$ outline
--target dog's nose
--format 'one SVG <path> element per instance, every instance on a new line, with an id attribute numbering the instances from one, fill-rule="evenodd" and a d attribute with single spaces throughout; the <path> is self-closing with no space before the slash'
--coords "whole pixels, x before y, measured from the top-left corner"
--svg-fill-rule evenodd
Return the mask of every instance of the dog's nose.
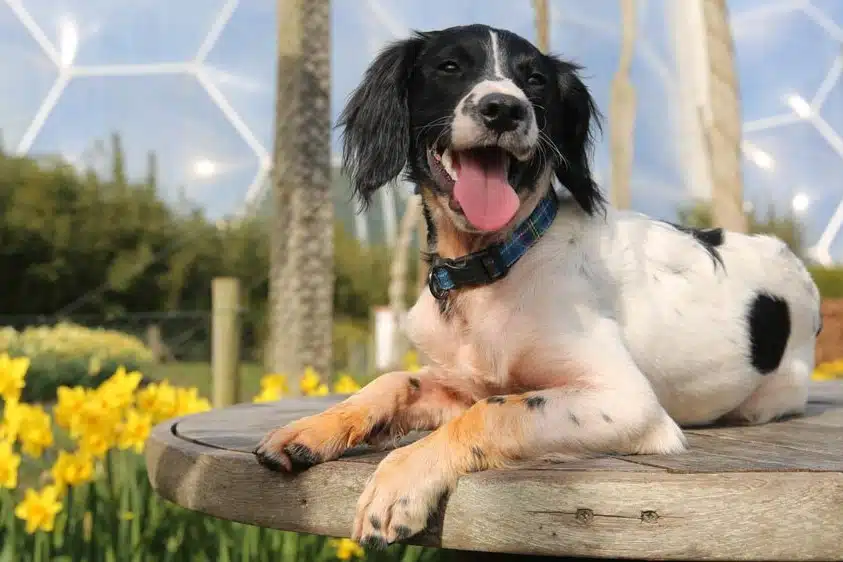
<path id="1" fill-rule="evenodd" d="M 496 93 L 485 95 L 481 98 L 478 104 L 478 111 L 486 126 L 493 131 L 500 133 L 514 130 L 523 122 L 527 115 L 527 107 L 525 102 L 514 96 L 506 94 Z"/>

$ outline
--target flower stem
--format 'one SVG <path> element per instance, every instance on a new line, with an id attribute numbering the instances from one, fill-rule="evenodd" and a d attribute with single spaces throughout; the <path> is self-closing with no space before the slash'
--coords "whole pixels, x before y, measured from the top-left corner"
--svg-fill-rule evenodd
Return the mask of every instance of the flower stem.
<path id="1" fill-rule="evenodd" d="M 108 490 L 110 498 L 111 508 L 111 517 L 110 519 L 112 531 L 112 539 L 113 551 L 115 555 L 118 551 L 119 543 L 119 508 L 115 486 L 112 451 L 107 451 L 105 459 L 105 464 Z"/>

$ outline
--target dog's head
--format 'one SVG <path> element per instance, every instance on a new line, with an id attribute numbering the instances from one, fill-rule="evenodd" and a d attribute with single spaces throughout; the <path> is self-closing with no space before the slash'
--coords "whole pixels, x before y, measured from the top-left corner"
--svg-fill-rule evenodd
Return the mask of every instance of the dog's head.
<path id="1" fill-rule="evenodd" d="M 473 25 L 420 33 L 389 46 L 376 57 L 340 117 L 344 144 L 343 164 L 360 199 L 367 204 L 375 190 L 392 181 L 406 168 L 408 179 L 428 191 L 458 229 L 469 232 L 494 232 L 510 226 L 522 206 L 534 204 L 549 187 L 552 172 L 586 213 L 592 214 L 603 200 L 588 168 L 592 126 L 597 119 L 595 105 L 574 64 L 543 54 L 527 40 L 510 32 L 481 25 Z"/>

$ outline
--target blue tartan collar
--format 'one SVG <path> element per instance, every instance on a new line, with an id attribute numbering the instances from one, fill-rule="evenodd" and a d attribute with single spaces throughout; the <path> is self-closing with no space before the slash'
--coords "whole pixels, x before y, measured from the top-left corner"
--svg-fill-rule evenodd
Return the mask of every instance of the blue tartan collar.
<path id="1" fill-rule="evenodd" d="M 516 262 L 536 243 L 552 224 L 556 216 L 558 208 L 558 200 L 552 186 L 549 193 L 541 199 L 537 206 L 525 221 L 518 225 L 508 238 L 479 251 L 455 259 L 443 258 L 434 253 L 428 277 L 428 285 L 433 296 L 438 300 L 445 299 L 451 290 L 467 287 L 490 284 L 505 276 Z"/>

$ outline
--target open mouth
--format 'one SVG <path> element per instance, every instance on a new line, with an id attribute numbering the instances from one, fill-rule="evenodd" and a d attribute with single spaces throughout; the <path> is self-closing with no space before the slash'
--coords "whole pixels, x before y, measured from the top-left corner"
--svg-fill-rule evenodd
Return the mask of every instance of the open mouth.
<path id="1" fill-rule="evenodd" d="M 524 172 L 525 164 L 520 162 L 510 153 L 501 147 L 478 147 L 460 151 L 429 148 L 428 153 L 428 162 L 435 179 L 444 190 L 450 192 L 449 202 L 452 210 L 462 213 L 473 226 L 484 231 L 495 231 L 505 226 L 515 215 L 521 203 L 515 189 L 519 183 Z"/>

